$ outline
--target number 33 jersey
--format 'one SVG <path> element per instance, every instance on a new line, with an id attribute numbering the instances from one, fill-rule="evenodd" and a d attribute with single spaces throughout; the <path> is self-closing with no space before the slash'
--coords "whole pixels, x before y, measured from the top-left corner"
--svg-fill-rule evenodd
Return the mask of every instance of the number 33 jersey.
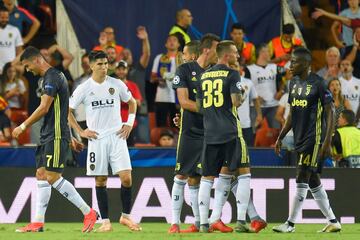
<path id="1" fill-rule="evenodd" d="M 206 143 L 213 144 L 218 144 L 228 142 L 237 137 L 242 137 L 240 122 L 237 115 L 237 111 L 235 106 L 232 105 L 231 94 L 236 93 L 242 93 L 241 83 L 241 79 L 238 71 L 234 70 L 223 64 L 217 64 L 203 73 L 200 77 L 200 81 L 197 92 L 203 108 L 204 134 Z"/>

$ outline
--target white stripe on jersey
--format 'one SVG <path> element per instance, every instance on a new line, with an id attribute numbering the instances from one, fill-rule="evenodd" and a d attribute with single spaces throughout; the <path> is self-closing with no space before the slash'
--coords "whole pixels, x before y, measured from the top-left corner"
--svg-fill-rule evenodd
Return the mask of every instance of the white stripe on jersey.
<path id="1" fill-rule="evenodd" d="M 132 96 L 126 85 L 120 80 L 107 76 L 104 82 L 100 84 L 96 82 L 91 78 L 86 81 L 77 87 L 71 97 L 69 104 L 70 108 L 75 109 L 82 103 L 84 104 L 86 112 L 86 121 L 89 129 L 98 133 L 98 138 L 101 138 L 113 133 L 120 129 L 122 125 L 122 121 L 120 111 L 121 102 L 128 102 Z"/>

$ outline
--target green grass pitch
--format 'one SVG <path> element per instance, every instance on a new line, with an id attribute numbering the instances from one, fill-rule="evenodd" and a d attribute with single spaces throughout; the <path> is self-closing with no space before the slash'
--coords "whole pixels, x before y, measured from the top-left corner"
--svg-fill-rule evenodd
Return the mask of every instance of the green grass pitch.
<path id="1" fill-rule="evenodd" d="M 156 240 L 167 239 L 171 240 L 176 239 L 192 240 L 203 239 L 210 240 L 214 239 L 218 240 L 227 239 L 255 239 L 278 240 L 284 239 L 295 240 L 299 239 L 303 240 L 322 239 L 326 240 L 335 239 L 347 240 L 349 239 L 360 240 L 360 224 L 343 224 L 341 233 L 317 233 L 316 231 L 322 228 L 325 225 L 317 224 L 296 224 L 296 233 L 285 234 L 273 233 L 271 229 L 275 224 L 269 224 L 269 226 L 258 234 L 235 233 L 229 233 L 225 234 L 221 233 L 202 234 L 198 233 L 190 234 L 168 234 L 167 231 L 170 225 L 163 223 L 142 223 L 143 232 L 131 232 L 126 228 L 117 223 L 113 223 L 114 230 L 109 233 L 98 233 L 94 232 L 86 234 L 81 233 L 82 223 L 47 223 L 45 227 L 45 232 L 41 233 L 16 233 L 14 232 L 16 228 L 25 225 L 23 224 L 0 224 L 0 239 L 3 240 L 31 240 L 35 239 L 48 240 L 86 239 L 96 239 L 117 240 L 121 239 L 125 240 L 132 239 Z M 99 227 L 98 223 L 95 228 Z"/>

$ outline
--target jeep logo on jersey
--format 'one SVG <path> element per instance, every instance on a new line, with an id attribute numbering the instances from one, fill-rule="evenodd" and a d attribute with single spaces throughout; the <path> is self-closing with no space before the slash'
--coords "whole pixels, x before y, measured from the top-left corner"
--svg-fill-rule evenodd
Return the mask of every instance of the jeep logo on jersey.
<path id="1" fill-rule="evenodd" d="M 105 100 L 100 100 L 91 102 L 92 107 L 100 107 L 109 105 L 113 105 L 114 103 L 114 99 L 107 99 Z"/>
<path id="2" fill-rule="evenodd" d="M 109 92 L 112 96 L 114 94 L 115 90 L 114 88 L 109 88 Z"/>

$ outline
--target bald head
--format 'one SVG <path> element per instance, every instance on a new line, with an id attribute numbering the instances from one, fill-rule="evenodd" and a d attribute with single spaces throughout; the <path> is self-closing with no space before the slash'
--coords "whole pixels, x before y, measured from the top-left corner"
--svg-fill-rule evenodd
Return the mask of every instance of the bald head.
<path id="1" fill-rule="evenodd" d="M 193 18 L 190 11 L 187 9 L 181 9 L 176 12 L 176 23 L 180 26 L 185 28 L 189 27 L 192 23 Z"/>

